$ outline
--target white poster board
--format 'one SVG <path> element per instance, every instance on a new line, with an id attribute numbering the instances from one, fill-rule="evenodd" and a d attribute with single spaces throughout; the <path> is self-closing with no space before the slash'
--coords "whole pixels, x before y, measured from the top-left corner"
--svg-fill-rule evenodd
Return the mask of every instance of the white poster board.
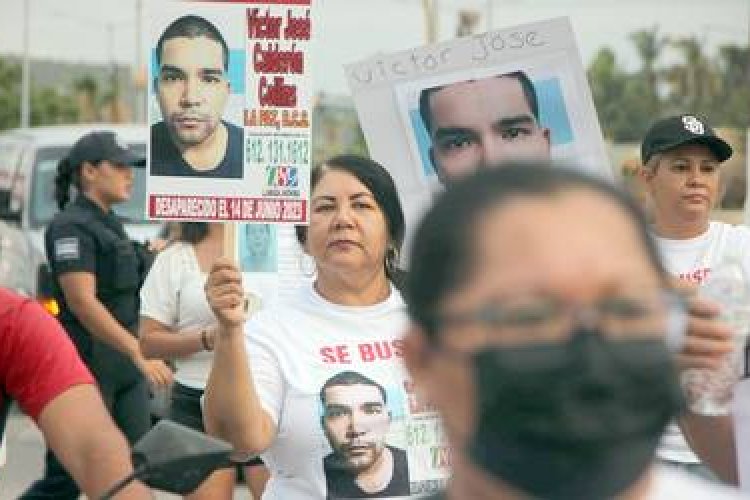
<path id="1" fill-rule="evenodd" d="M 280 303 L 288 302 L 293 294 L 302 286 L 309 284 L 314 278 L 314 264 L 311 257 L 305 255 L 296 238 L 294 227 L 286 225 L 251 223 L 253 224 L 239 224 L 237 228 L 236 249 L 235 255 L 243 276 L 245 289 L 260 298 L 260 308 L 273 307 Z"/>
<path id="2" fill-rule="evenodd" d="M 437 144 L 437 140 L 420 113 L 420 97 L 425 89 L 456 88 L 454 84 L 497 81 L 497 77 L 521 71 L 530 81 L 537 103 L 536 123 L 549 131 L 548 147 L 544 154 L 554 160 L 566 161 L 608 179 L 613 178 L 594 106 L 571 26 L 567 18 L 557 18 L 537 23 L 522 25 L 395 53 L 379 55 L 345 66 L 348 80 L 371 156 L 391 171 L 400 190 L 409 228 L 413 228 L 417 219 L 435 191 L 442 188 L 430 155 L 430 148 Z M 491 113 L 503 101 L 489 98 L 482 102 L 461 105 L 466 109 L 474 107 Z M 470 143 L 466 136 L 449 145 L 456 150 Z M 531 107 L 529 93 L 525 89 L 527 106 Z M 484 116 L 488 120 L 500 120 L 500 116 Z M 506 134 L 516 134 L 515 128 Z M 504 159 L 519 158 L 521 154 Z"/>
<path id="3" fill-rule="evenodd" d="M 147 34 L 150 61 L 149 120 L 151 131 L 148 152 L 147 214 L 150 218 L 166 220 L 241 221 L 300 224 L 308 221 L 309 181 L 311 154 L 311 98 L 309 56 L 312 22 L 310 0 L 240 0 L 229 2 L 166 1 L 147 3 L 147 18 L 150 22 Z"/>

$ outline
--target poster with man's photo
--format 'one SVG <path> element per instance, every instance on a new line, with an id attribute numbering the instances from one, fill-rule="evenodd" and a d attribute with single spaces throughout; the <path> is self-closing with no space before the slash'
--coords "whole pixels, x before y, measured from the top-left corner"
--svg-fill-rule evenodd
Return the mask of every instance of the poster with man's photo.
<path id="1" fill-rule="evenodd" d="M 371 156 L 385 166 L 395 178 L 404 202 L 408 227 L 412 227 L 433 194 L 445 185 L 479 168 L 489 168 L 510 160 L 552 160 L 571 164 L 608 179 L 613 178 L 597 117 L 571 25 L 566 17 L 454 39 L 450 41 L 370 58 L 344 67 Z"/>
<path id="2" fill-rule="evenodd" d="M 329 451 L 321 458 L 326 483 L 327 499 L 334 500 L 369 498 L 409 498 L 438 491 L 445 486 L 450 467 L 450 457 L 437 413 L 427 405 L 418 403 L 409 379 L 397 381 L 390 377 L 378 379 L 376 371 L 368 373 L 355 370 L 345 370 L 328 377 L 319 390 L 321 427 Z"/>
<path id="3" fill-rule="evenodd" d="M 149 52 L 149 114 L 150 136 L 148 152 L 147 214 L 150 218 L 166 220 L 238 221 L 300 224 L 308 221 L 309 181 L 311 154 L 310 122 L 311 104 L 309 48 L 312 31 L 311 0 L 240 0 L 229 2 L 168 1 L 148 3 L 147 17 L 150 21 L 146 35 Z"/>
<path id="4" fill-rule="evenodd" d="M 255 295 L 258 302 L 255 307 L 262 308 L 274 307 L 297 293 L 299 288 L 314 279 L 314 265 L 309 256 L 305 254 L 297 239 L 295 230 L 293 226 L 265 223 L 237 224 L 235 243 L 236 247 L 233 254 L 236 259 L 244 278 L 244 286 L 247 291 Z"/>

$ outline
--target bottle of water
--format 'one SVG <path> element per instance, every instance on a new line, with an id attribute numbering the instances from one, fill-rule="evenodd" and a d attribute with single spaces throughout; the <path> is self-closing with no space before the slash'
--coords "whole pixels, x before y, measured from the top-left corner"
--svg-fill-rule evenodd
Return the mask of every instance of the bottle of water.
<path id="1" fill-rule="evenodd" d="M 740 376 L 740 361 L 750 328 L 750 284 L 741 261 L 736 255 L 728 255 L 721 263 L 713 268 L 708 279 L 700 289 L 700 294 L 719 304 L 720 308 L 719 318 L 733 329 L 734 347 L 732 353 L 728 355 L 717 369 L 691 369 L 684 372 L 682 378 L 682 386 L 686 393 L 691 410 L 695 413 L 706 415 L 728 415 L 731 409 L 732 390 Z"/>

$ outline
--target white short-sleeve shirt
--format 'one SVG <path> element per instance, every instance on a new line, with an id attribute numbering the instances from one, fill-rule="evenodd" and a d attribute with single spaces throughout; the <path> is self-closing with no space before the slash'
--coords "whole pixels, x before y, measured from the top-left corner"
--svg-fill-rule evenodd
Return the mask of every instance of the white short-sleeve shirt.
<path id="1" fill-rule="evenodd" d="M 391 482 L 380 491 L 390 491 L 388 495 L 367 498 L 407 498 L 440 489 L 448 475 L 448 455 L 437 414 L 433 409 L 419 403 L 402 364 L 402 336 L 408 322 L 400 293 L 393 289 L 387 301 L 368 307 L 350 307 L 330 303 L 319 295 L 312 286 L 305 286 L 290 300 L 273 309 L 261 311 L 246 324 L 246 346 L 253 378 L 262 405 L 277 424 L 278 433 L 272 444 L 262 457 L 271 474 L 263 499 L 300 500 L 337 498 L 336 488 L 352 493 L 351 474 L 346 470 L 330 467 L 336 456 L 324 429 L 324 405 L 320 390 L 332 377 L 365 376 L 382 388 L 387 409 L 387 423 L 381 426 L 381 432 L 394 460 Z M 350 414 L 348 405 L 373 406 L 374 402 L 352 401 L 358 398 L 380 399 L 372 385 L 355 385 L 354 395 L 348 394 L 337 414 Z M 371 438 L 362 430 L 362 444 Z"/>

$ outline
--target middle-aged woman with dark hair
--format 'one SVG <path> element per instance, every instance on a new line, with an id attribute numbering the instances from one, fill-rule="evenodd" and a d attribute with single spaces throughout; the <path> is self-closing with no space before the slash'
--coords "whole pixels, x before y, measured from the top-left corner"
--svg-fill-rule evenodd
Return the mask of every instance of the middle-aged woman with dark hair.
<path id="1" fill-rule="evenodd" d="M 81 357 L 94 375 L 107 408 L 132 445 L 150 428 L 149 399 L 149 382 L 157 386 L 171 384 L 171 370 L 160 360 L 148 360 L 142 355 L 137 337 L 139 299 L 138 290 L 150 259 L 148 255 L 127 237 L 122 223 L 112 208 L 130 198 L 133 181 L 132 166 L 145 166 L 145 161 L 137 156 L 112 131 L 94 131 L 80 138 L 57 167 L 56 196 L 61 211 L 53 219 L 45 232 L 45 248 L 53 279 L 54 295 L 60 306 L 59 320 L 73 340 Z M 49 450 L 46 457 L 45 477 L 32 485 L 22 498 L 78 498 L 79 489 Z M 72 203 L 68 204 L 72 185 L 79 194 Z"/>
<path id="2" fill-rule="evenodd" d="M 655 452 L 665 426 L 683 407 L 672 348 L 705 363 L 717 363 L 722 353 L 695 344 L 697 329 L 724 339 L 716 347 L 728 347 L 726 325 L 688 318 L 684 300 L 674 292 L 644 217 L 631 199 L 608 183 L 565 169 L 520 164 L 484 171 L 452 185 L 424 217 L 414 238 L 405 293 L 412 325 L 404 339 L 404 360 L 418 390 L 440 411 L 452 450 L 453 474 L 446 492 L 434 500 L 546 499 L 699 500 L 740 498 L 736 492 L 672 468 L 655 464 Z M 690 307 L 706 306 L 695 299 Z"/>
<path id="3" fill-rule="evenodd" d="M 397 257 L 404 235 L 404 219 L 394 182 L 382 165 L 361 157 L 345 155 L 332 158 L 312 171 L 309 227 L 298 227 L 298 239 L 316 266 L 315 282 L 301 288 L 296 296 L 277 307 L 260 312 L 245 324 L 241 280 L 237 267 L 225 259 L 215 264 L 207 282 L 207 296 L 219 322 L 213 365 L 206 393 L 205 413 L 208 429 L 231 442 L 239 452 L 260 453 L 271 474 L 262 499 L 302 500 L 332 498 L 402 498 L 429 490 L 447 476 L 439 424 L 431 408 L 415 406 L 411 386 L 403 371 L 401 335 L 406 324 L 404 305 L 397 287 Z M 432 449 L 442 453 L 434 463 L 430 461 Z"/>

